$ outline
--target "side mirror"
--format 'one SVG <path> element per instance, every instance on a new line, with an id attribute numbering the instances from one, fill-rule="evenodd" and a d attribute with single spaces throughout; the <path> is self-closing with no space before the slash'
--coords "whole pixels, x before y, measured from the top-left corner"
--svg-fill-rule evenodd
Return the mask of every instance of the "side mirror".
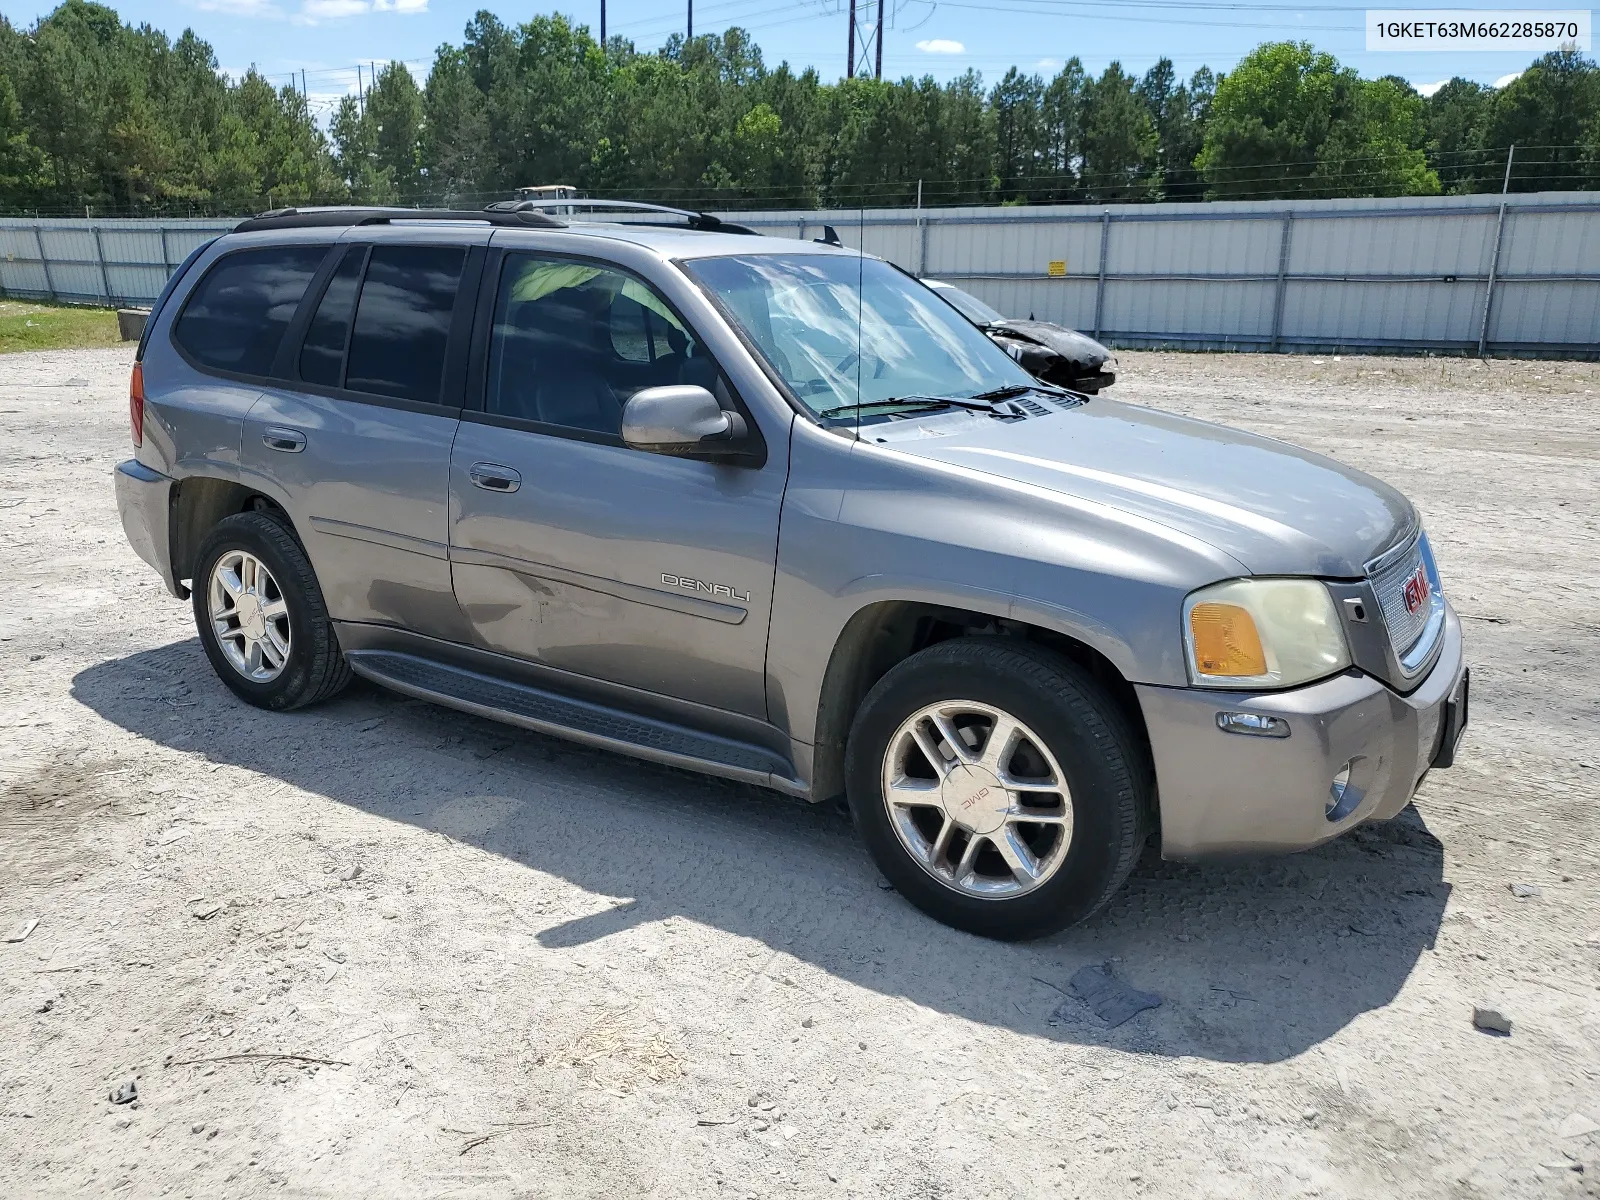
<path id="1" fill-rule="evenodd" d="M 744 453 L 749 428 L 740 414 L 722 409 L 710 391 L 698 385 L 672 385 L 644 389 L 634 394 L 623 407 L 621 433 L 624 443 L 632 448 L 655 453 L 695 458 L 719 458 L 738 457 Z"/>

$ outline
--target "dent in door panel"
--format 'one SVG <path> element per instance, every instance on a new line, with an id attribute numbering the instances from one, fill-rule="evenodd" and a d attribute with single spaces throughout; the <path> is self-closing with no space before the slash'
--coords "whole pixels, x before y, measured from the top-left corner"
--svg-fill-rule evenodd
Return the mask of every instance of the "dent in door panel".
<path id="1" fill-rule="evenodd" d="M 605 680 L 625 673 L 634 686 L 669 695 L 682 694 L 686 687 L 697 693 L 721 696 L 729 708 L 760 703 L 764 690 L 763 674 L 715 662 L 718 639 L 725 636 L 730 623 L 725 616 L 675 611 L 664 603 L 647 603 L 663 638 L 663 645 L 624 644 L 597 639 L 597 631 L 625 628 L 636 616 L 640 602 L 574 583 L 498 567 L 456 562 L 458 586 L 475 599 L 463 607 L 485 649 L 534 659 L 556 668 Z M 661 596 L 659 601 L 678 602 L 679 597 Z M 633 586 L 617 583 L 618 590 Z"/>

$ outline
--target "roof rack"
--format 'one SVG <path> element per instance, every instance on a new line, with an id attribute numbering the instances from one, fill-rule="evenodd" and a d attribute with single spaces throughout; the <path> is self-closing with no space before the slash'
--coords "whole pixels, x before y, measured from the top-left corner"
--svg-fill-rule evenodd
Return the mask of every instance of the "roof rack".
<path id="1" fill-rule="evenodd" d="M 557 209 L 567 212 L 583 209 L 605 212 L 622 212 L 633 211 L 648 215 L 665 214 L 684 218 L 693 230 L 759 236 L 756 230 L 723 220 L 711 214 L 641 201 L 596 199 L 573 197 L 561 197 L 549 199 L 525 199 L 500 201 L 490 205 L 486 211 L 537 214 L 546 209 Z M 531 189 L 518 189 L 520 193 Z"/>
<path id="2" fill-rule="evenodd" d="M 497 204 L 482 210 L 421 209 L 347 206 L 278 209 L 261 213 L 240 223 L 233 232 L 249 232 L 298 228 L 378 225 L 402 221 L 468 221 L 523 228 L 565 228 L 564 223 L 536 210 L 538 206 L 510 210 Z"/>

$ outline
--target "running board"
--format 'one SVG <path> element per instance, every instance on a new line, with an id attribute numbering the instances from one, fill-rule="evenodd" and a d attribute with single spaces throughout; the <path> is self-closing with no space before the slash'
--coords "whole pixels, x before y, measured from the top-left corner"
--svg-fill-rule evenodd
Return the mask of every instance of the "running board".
<path id="1" fill-rule="evenodd" d="M 805 795 L 805 787 L 793 778 L 791 765 L 767 749 L 474 672 L 414 655 L 385 650 L 356 650 L 346 655 L 353 672 L 395 691 L 502 722 L 651 761 L 768 787 L 793 795 Z"/>

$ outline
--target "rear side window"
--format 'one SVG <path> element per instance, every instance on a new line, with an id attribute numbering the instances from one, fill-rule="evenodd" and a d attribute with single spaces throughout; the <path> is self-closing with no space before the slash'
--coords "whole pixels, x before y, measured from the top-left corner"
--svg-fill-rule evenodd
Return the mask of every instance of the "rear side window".
<path id="1" fill-rule="evenodd" d="M 216 262 L 192 293 L 173 332 L 178 345 L 197 363 L 210 368 L 249 375 L 268 375 L 284 334 L 313 277 L 327 253 L 326 246 L 283 246 L 233 253 Z"/>
<path id="2" fill-rule="evenodd" d="M 344 386 L 349 389 L 427 403 L 440 402 L 444 364 L 453 309 L 466 256 L 463 248 L 398 245 L 372 248 L 356 308 Z"/>
<path id="3" fill-rule="evenodd" d="M 342 386 L 344 357 L 367 248 L 358 246 L 350 248 L 329 282 L 302 345 L 299 363 L 300 377 L 305 381 L 332 387 Z"/>

